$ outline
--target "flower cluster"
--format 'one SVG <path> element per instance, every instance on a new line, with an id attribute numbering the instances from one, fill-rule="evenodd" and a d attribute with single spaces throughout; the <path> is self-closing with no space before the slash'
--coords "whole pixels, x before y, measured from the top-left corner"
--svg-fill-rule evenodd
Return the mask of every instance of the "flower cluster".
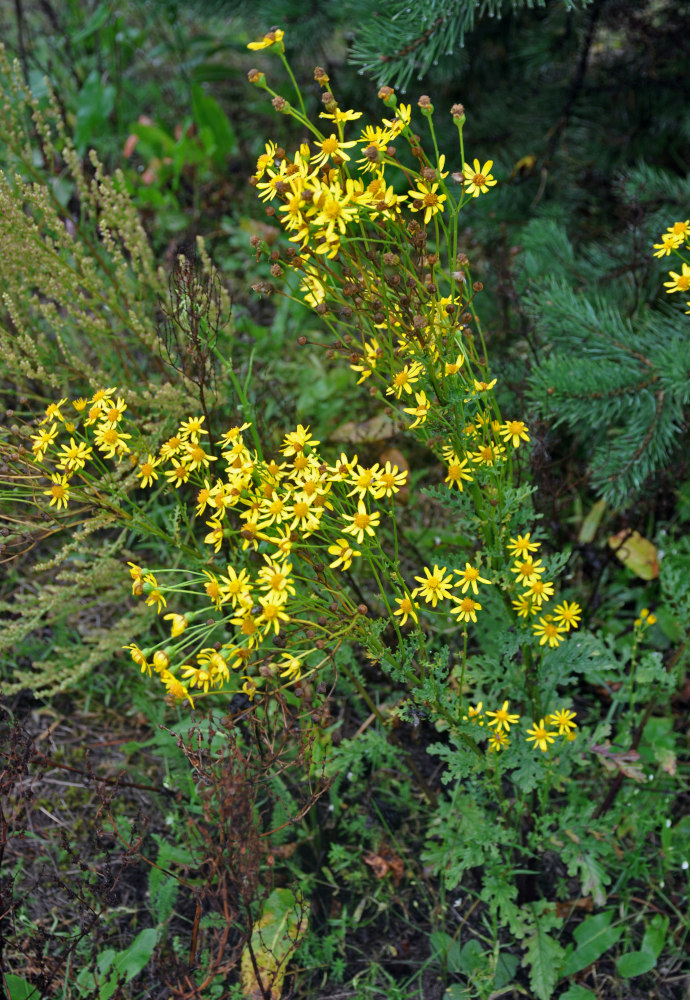
<path id="1" fill-rule="evenodd" d="M 660 242 L 654 245 L 654 256 L 660 258 L 674 254 L 682 260 L 680 273 L 669 271 L 669 281 L 664 282 L 667 293 L 690 292 L 690 261 L 686 255 L 690 250 L 690 220 L 674 222 L 660 238 Z M 690 306 L 690 301 L 686 301 L 686 305 Z M 690 315 L 690 309 L 686 310 Z"/>
<path id="2" fill-rule="evenodd" d="M 531 532 L 509 539 L 508 552 L 515 559 L 509 571 L 515 575 L 515 581 L 523 590 L 512 602 L 512 607 L 518 616 L 525 619 L 539 615 L 539 620 L 532 625 L 533 634 L 539 638 L 539 644 L 556 647 L 563 641 L 565 634 L 578 626 L 582 612 L 580 606 L 575 602 L 564 601 L 560 604 L 554 606 L 552 613 L 542 614 L 554 595 L 554 583 L 544 579 L 545 568 L 542 560 L 536 557 L 541 543 L 531 540 Z"/>
<path id="3" fill-rule="evenodd" d="M 481 728 L 487 725 L 488 746 L 489 752 L 499 752 L 507 748 L 510 744 L 509 734 L 512 726 L 517 726 L 520 721 L 519 714 L 509 712 L 509 703 L 507 699 L 496 711 L 484 710 L 482 701 L 475 706 L 470 706 L 464 720 Z M 545 753 L 558 735 L 569 741 L 575 740 L 575 721 L 576 713 L 568 709 L 562 708 L 533 723 L 531 728 L 527 728 L 525 740 Z"/>

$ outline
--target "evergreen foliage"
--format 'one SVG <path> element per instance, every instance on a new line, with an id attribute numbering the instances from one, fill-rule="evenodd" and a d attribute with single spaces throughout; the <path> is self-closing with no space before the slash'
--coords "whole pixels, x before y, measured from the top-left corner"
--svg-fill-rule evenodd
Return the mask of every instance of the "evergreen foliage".
<path id="1" fill-rule="evenodd" d="M 685 413 L 690 397 L 690 347 L 682 308 L 665 300 L 661 281 L 664 265 L 652 257 L 652 243 L 673 220 L 673 211 L 687 214 L 690 184 L 644 165 L 620 178 L 618 186 L 638 215 L 616 241 L 586 245 L 576 252 L 563 227 L 548 219 L 536 219 L 524 230 L 522 261 L 526 310 L 539 340 L 539 359 L 529 378 L 529 397 L 543 416 L 570 429 L 588 448 L 591 482 L 596 491 L 611 504 L 626 507 L 651 475 L 671 462 L 685 432 Z M 665 199 L 668 204 L 660 211 L 657 206 Z"/>

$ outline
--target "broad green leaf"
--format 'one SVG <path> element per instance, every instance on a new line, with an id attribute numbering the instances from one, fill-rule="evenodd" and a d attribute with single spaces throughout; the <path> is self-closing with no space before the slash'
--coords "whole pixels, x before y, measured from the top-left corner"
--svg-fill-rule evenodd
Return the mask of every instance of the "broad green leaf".
<path id="1" fill-rule="evenodd" d="M 202 133 L 206 128 L 213 139 L 213 156 L 216 163 L 220 167 L 224 166 L 227 157 L 237 150 L 237 140 L 228 118 L 218 103 L 209 95 L 205 94 L 202 88 L 198 83 L 193 83 L 192 88 L 192 108 L 194 119 Z"/>
<path id="2" fill-rule="evenodd" d="M 16 975 L 7 973 L 4 976 L 5 987 L 8 992 L 9 1000 L 38 1000 L 39 994 L 38 989 L 26 980 Z"/>
<path id="3" fill-rule="evenodd" d="M 513 982 L 519 962 L 518 956 L 507 952 L 500 952 L 497 960 L 493 986 L 493 990 L 499 990 Z"/>
<path id="4" fill-rule="evenodd" d="M 568 949 L 565 961 L 560 971 L 561 976 L 570 977 L 593 963 L 616 943 L 623 932 L 623 927 L 610 927 L 614 912 L 609 910 L 585 919 L 576 929 L 574 933 L 576 947 Z"/>
<path id="5" fill-rule="evenodd" d="M 114 994 L 122 980 L 128 982 L 141 972 L 151 959 L 158 937 L 158 931 L 153 928 L 147 928 L 139 933 L 130 946 L 123 951 L 115 954 L 112 963 L 113 970 L 106 984 L 100 988 L 99 1000 L 108 1000 Z"/>
<path id="6" fill-rule="evenodd" d="M 640 950 L 653 954 L 655 958 L 658 958 L 664 946 L 669 923 L 669 917 L 656 914 L 652 919 L 646 930 Z"/>
<path id="7" fill-rule="evenodd" d="M 466 972 L 466 968 L 462 965 L 461 947 L 459 941 L 443 931 L 436 931 L 431 934 L 430 939 L 431 950 L 432 954 L 438 963 L 446 968 L 449 972 L 454 973 L 461 971 Z"/>
<path id="8" fill-rule="evenodd" d="M 653 952 L 635 951 L 620 957 L 616 964 L 617 970 L 620 976 L 624 978 L 631 978 L 642 975 L 650 971 L 655 967 L 657 959 Z"/>
<path id="9" fill-rule="evenodd" d="M 245 1000 L 266 1000 L 267 995 L 273 1000 L 280 1000 L 288 961 L 308 927 L 308 905 L 288 888 L 275 889 L 264 903 L 260 919 L 254 923 L 251 938 L 251 946 L 261 982 L 258 981 L 248 946 L 243 951 L 241 961 L 241 982 Z"/>
<path id="10" fill-rule="evenodd" d="M 459 954 L 458 965 L 459 971 L 463 972 L 469 977 L 478 969 L 485 965 L 486 961 L 484 955 L 484 950 L 480 942 L 475 939 L 469 939 L 462 948 Z"/>
<path id="11" fill-rule="evenodd" d="M 559 1000 L 596 1000 L 595 995 L 589 990 L 579 985 L 572 985 L 565 993 L 561 994 Z"/>

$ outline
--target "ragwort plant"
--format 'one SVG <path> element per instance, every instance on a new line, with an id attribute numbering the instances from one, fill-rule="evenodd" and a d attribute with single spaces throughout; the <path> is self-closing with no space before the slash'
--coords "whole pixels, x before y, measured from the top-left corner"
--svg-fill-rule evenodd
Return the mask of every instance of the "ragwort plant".
<path id="1" fill-rule="evenodd" d="M 426 493 L 458 527 L 458 542 L 444 559 L 404 572 L 410 552 L 397 499 L 408 475 L 390 462 L 363 465 L 356 454 L 326 454 L 305 424 L 285 433 L 277 454 L 267 454 L 235 368 L 206 336 L 247 418 L 231 427 L 214 427 L 209 412 L 192 412 L 156 447 L 122 388 L 104 384 L 86 398 L 64 396 L 49 405 L 31 436 L 30 453 L 9 456 L 27 500 L 58 520 L 80 507 L 105 511 L 144 537 L 163 533 L 149 513 L 163 497 L 177 504 L 171 541 L 182 557 L 163 567 L 129 559 L 132 593 L 167 623 L 163 639 L 125 645 L 133 661 L 169 702 L 202 708 L 243 695 L 259 720 L 275 718 L 281 705 L 309 707 L 297 716 L 314 761 L 329 748 L 317 734 L 329 723 L 328 698 L 340 672 L 376 718 L 385 721 L 363 674 L 342 652 L 356 644 L 400 691 L 399 718 L 429 721 L 441 738 L 430 750 L 441 758 L 450 794 L 438 803 L 422 859 L 448 890 L 480 870 L 473 893 L 486 905 L 487 925 L 496 943 L 503 927 L 522 945 L 534 995 L 550 997 L 561 974 L 565 952 L 558 938 L 563 922 L 541 871 L 546 845 L 600 906 L 606 901 L 607 865 L 617 864 L 611 840 L 614 805 L 627 810 L 630 799 L 613 783 L 605 800 L 597 801 L 567 690 L 580 678 L 604 685 L 611 696 L 606 720 L 593 722 L 595 742 L 642 719 L 650 690 L 666 693 L 675 681 L 657 657 L 639 652 L 654 616 L 640 615 L 628 683 L 619 685 L 626 669 L 592 636 L 575 634 L 583 613 L 577 601 L 556 594 L 556 579 L 567 557 L 548 554 L 537 526 L 520 456 L 529 444 L 529 428 L 519 415 L 502 415 L 475 302 L 482 285 L 473 281 L 461 243 L 460 212 L 493 187 L 492 161 L 465 160 L 463 106 L 450 109 L 458 131 L 461 170 L 451 172 L 436 145 L 431 100 L 418 101 L 433 152 L 427 153 L 412 126 L 412 109 L 385 86 L 380 92 L 388 117 L 349 140 L 345 130 L 361 113 L 339 108 L 324 71 L 317 68 L 328 135 L 307 118 L 300 93 L 295 106 L 271 89 L 264 74 L 253 69 L 249 78 L 312 137 L 291 154 L 267 142 L 252 183 L 292 245 L 280 251 L 253 239 L 254 251 L 269 260 L 271 275 L 257 290 L 302 298 L 335 337 L 326 350 L 345 361 L 368 391 L 445 467 L 444 483 Z M 277 51 L 290 74 L 279 29 L 249 47 Z M 573 777 L 577 773 L 593 787 L 587 804 Z M 498 968 L 498 945 L 490 954 L 489 990 Z M 615 752 L 596 747 L 616 768 Z"/>

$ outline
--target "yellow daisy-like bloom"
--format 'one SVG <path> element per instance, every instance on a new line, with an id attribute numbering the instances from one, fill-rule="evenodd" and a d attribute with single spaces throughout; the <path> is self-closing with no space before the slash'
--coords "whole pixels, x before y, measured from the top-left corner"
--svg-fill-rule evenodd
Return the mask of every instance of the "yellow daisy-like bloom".
<path id="1" fill-rule="evenodd" d="M 444 480 L 452 490 L 453 484 L 457 486 L 459 491 L 463 492 L 463 480 L 469 482 L 473 482 L 473 477 L 465 470 L 468 460 L 464 459 L 460 460 L 454 453 L 447 468 L 447 474 Z"/>
<path id="2" fill-rule="evenodd" d="M 295 431 L 289 432 L 285 435 L 281 452 L 284 455 L 288 457 L 302 453 L 308 443 L 311 448 L 315 448 L 320 442 L 314 439 L 311 433 L 308 424 L 306 427 L 300 424 Z"/>
<path id="3" fill-rule="evenodd" d="M 486 392 L 491 390 L 495 386 L 497 382 L 496 377 L 489 382 L 482 381 L 475 379 L 473 380 L 474 388 L 475 392 Z"/>
<path id="4" fill-rule="evenodd" d="M 476 612 L 482 610 L 482 605 L 469 597 L 463 597 L 457 605 L 451 608 L 451 614 L 455 615 L 458 621 L 470 622 L 469 621 L 477 622 Z"/>
<path id="5" fill-rule="evenodd" d="M 37 460 L 42 461 L 47 450 L 57 436 L 58 432 L 57 424 L 53 423 L 48 429 L 40 430 L 35 434 L 31 436 L 32 444 L 32 450 Z"/>
<path id="6" fill-rule="evenodd" d="M 71 474 L 84 468 L 87 461 L 92 458 L 92 447 L 88 447 L 85 442 L 76 443 L 71 436 L 69 445 L 63 444 L 57 456 L 59 460 L 56 464 L 57 468 L 62 470 L 67 474 Z"/>
<path id="7" fill-rule="evenodd" d="M 411 200 L 409 207 L 411 211 L 424 211 L 424 224 L 428 224 L 431 218 L 436 214 L 443 211 L 443 203 L 447 197 L 444 193 L 436 193 L 439 186 L 438 182 L 430 182 L 420 179 L 417 182 L 417 189 L 412 189 L 407 192 L 408 196 Z"/>
<path id="8" fill-rule="evenodd" d="M 668 228 L 668 232 L 673 234 L 682 236 L 683 238 L 687 238 L 690 234 L 690 220 L 683 221 L 678 221 Z"/>
<path id="9" fill-rule="evenodd" d="M 121 421 L 125 411 L 127 410 L 127 405 L 122 397 L 118 397 L 115 403 L 110 399 L 104 406 L 102 410 L 102 418 L 106 426 L 110 427 L 114 427 Z"/>
<path id="10" fill-rule="evenodd" d="M 458 354 L 455 362 L 450 363 L 446 361 L 444 368 L 444 374 L 446 377 L 454 375 L 458 373 L 462 367 L 465 361 L 465 358 L 463 354 Z"/>
<path id="11" fill-rule="evenodd" d="M 201 666 L 195 666 L 188 664 L 184 664 L 181 669 L 181 675 L 184 680 L 188 682 L 190 687 L 195 687 L 207 694 L 209 686 L 213 686 L 213 677 L 212 673 Z"/>
<path id="12" fill-rule="evenodd" d="M 184 633 L 184 632 L 188 626 L 188 620 L 184 615 L 172 613 L 164 616 L 164 620 L 171 620 L 171 637 L 175 638 Z"/>
<path id="13" fill-rule="evenodd" d="M 311 158 L 311 163 L 312 167 L 324 166 L 328 160 L 336 157 L 345 162 L 350 160 L 350 156 L 343 151 L 356 145 L 354 140 L 346 142 L 341 141 L 336 134 L 332 134 L 321 142 L 316 142 L 318 152 Z"/>
<path id="14" fill-rule="evenodd" d="M 479 701 L 476 706 L 468 705 L 468 717 L 463 717 L 463 721 L 469 721 L 474 724 L 484 725 L 483 716 L 483 702 Z"/>
<path id="15" fill-rule="evenodd" d="M 278 634 L 282 623 L 286 623 L 290 621 L 290 617 L 284 610 L 284 603 L 277 601 L 269 596 L 260 596 L 257 601 L 261 607 L 261 612 L 256 619 L 256 624 L 263 627 L 264 635 L 273 630 L 276 635 Z"/>
<path id="16" fill-rule="evenodd" d="M 244 606 L 252 603 L 251 590 L 251 581 L 247 570 L 243 568 L 238 574 L 232 565 L 227 565 L 227 576 L 221 576 L 218 581 L 219 593 L 221 603 L 230 602 L 233 608 Z"/>
<path id="17" fill-rule="evenodd" d="M 161 459 L 154 456 L 149 453 L 145 461 L 139 464 L 137 471 L 137 475 L 141 478 L 141 487 L 148 487 L 152 485 L 154 481 L 158 479 L 158 475 L 155 470 Z"/>
<path id="18" fill-rule="evenodd" d="M 555 648 L 564 641 L 564 633 L 568 630 L 562 626 L 559 626 L 553 619 L 553 615 L 549 615 L 540 618 L 538 623 L 532 625 L 534 635 L 540 637 L 540 645 L 548 644 L 550 648 Z"/>
<path id="19" fill-rule="evenodd" d="M 518 723 L 519 719 L 519 715 L 509 713 L 509 700 L 503 702 L 503 707 L 495 712 L 487 711 L 486 714 L 490 720 L 488 724 L 491 727 L 496 727 L 497 733 L 503 729 L 506 733 L 510 731 L 510 726 Z"/>
<path id="20" fill-rule="evenodd" d="M 412 597 L 421 596 L 435 608 L 439 600 L 452 597 L 452 577 L 446 574 L 446 567 L 440 568 L 435 564 L 431 572 L 426 566 L 423 571 L 425 575 L 423 577 L 415 576 L 415 580 L 421 585 L 412 591 Z"/>
<path id="21" fill-rule="evenodd" d="M 542 576 L 545 571 L 542 560 L 534 560 L 529 557 L 517 563 L 511 568 L 511 572 L 516 574 L 518 582 L 526 586 L 530 585 L 534 580 Z"/>
<path id="22" fill-rule="evenodd" d="M 577 717 L 575 712 L 565 709 L 561 709 L 545 717 L 548 725 L 557 727 L 558 735 L 568 735 L 573 730 L 577 728 L 576 724 L 573 720 Z"/>
<path id="23" fill-rule="evenodd" d="M 189 471 L 193 471 L 201 467 L 208 468 L 211 461 L 216 461 L 216 458 L 205 451 L 198 441 L 193 438 L 185 442 L 185 452 Z"/>
<path id="24" fill-rule="evenodd" d="M 555 740 L 555 734 L 546 730 L 544 719 L 540 719 L 538 723 L 534 722 L 532 728 L 527 730 L 527 734 L 526 741 L 534 743 L 534 748 L 538 747 L 542 752 L 546 752 L 548 748 Z"/>
<path id="25" fill-rule="evenodd" d="M 43 491 L 45 495 L 51 497 L 49 506 L 55 505 L 57 510 L 66 508 L 68 503 L 70 486 L 67 476 L 56 474 L 51 475 L 51 485 L 48 491 Z"/>
<path id="26" fill-rule="evenodd" d="M 176 489 L 188 481 L 191 469 L 190 465 L 173 458 L 172 463 L 173 468 L 165 471 L 165 476 L 169 483 L 173 485 Z"/>
<path id="27" fill-rule="evenodd" d="M 413 601 L 411 597 L 406 595 L 405 597 L 395 599 L 398 606 L 393 613 L 396 616 L 401 616 L 400 625 L 406 625 L 409 616 L 416 623 L 418 623 L 417 611 L 419 606 Z"/>
<path id="28" fill-rule="evenodd" d="M 188 690 L 182 682 L 173 675 L 170 671 L 166 670 L 159 675 L 162 683 L 163 683 L 169 696 L 176 701 L 188 700 L 192 708 L 194 708 L 194 703 L 192 698 L 189 694 Z"/>
<path id="29" fill-rule="evenodd" d="M 554 611 L 553 618 L 556 623 L 568 630 L 572 628 L 577 628 L 583 611 L 577 602 L 571 602 L 563 601 L 563 603 L 555 606 Z"/>
<path id="30" fill-rule="evenodd" d="M 162 459 L 166 461 L 179 453 L 179 452 L 183 446 L 183 440 L 177 435 L 175 435 L 162 444 L 159 450 L 159 454 Z"/>
<path id="31" fill-rule="evenodd" d="M 178 429 L 178 436 L 183 440 L 187 440 L 198 441 L 200 434 L 208 434 L 208 431 L 202 427 L 205 420 L 205 416 L 191 417 L 181 423 Z"/>
<path id="32" fill-rule="evenodd" d="M 533 603 L 529 594 L 524 594 L 517 599 L 512 601 L 512 606 L 520 618 L 521 617 L 526 618 L 530 615 L 536 614 L 538 609 L 536 603 Z"/>
<path id="33" fill-rule="evenodd" d="M 353 522 L 342 530 L 345 532 L 351 534 L 355 537 L 357 542 L 361 545 L 365 534 L 375 537 L 375 528 L 379 525 L 381 516 L 380 511 L 368 512 L 363 501 L 359 499 L 357 513 L 353 515 L 344 515 L 345 519 Z"/>
<path id="34" fill-rule="evenodd" d="M 353 558 L 361 556 L 361 552 L 353 549 L 349 543 L 344 538 L 339 538 L 333 545 L 329 546 L 327 551 L 331 555 L 336 556 L 335 560 L 329 564 L 329 568 L 337 568 L 339 565 L 343 571 L 350 569 Z"/>
<path id="35" fill-rule="evenodd" d="M 141 669 L 141 673 L 147 673 L 151 677 L 151 668 L 144 653 L 135 643 L 132 643 L 121 648 L 129 651 L 132 659 Z"/>
<path id="36" fill-rule="evenodd" d="M 160 673 L 164 670 L 168 669 L 170 665 L 170 658 L 164 650 L 157 650 L 152 657 L 152 666 L 157 673 Z"/>
<path id="37" fill-rule="evenodd" d="M 44 416 L 40 422 L 42 424 L 56 419 L 63 423 L 64 423 L 65 419 L 61 412 L 61 407 L 67 403 L 67 397 L 65 397 L 56 402 L 49 404 L 45 411 Z"/>
<path id="38" fill-rule="evenodd" d="M 396 398 L 400 399 L 403 392 L 411 396 L 412 390 L 412 386 L 418 381 L 423 369 L 422 363 L 417 362 L 411 363 L 395 374 L 392 384 L 386 388 L 386 395 L 395 395 Z"/>
<path id="39" fill-rule="evenodd" d="M 425 423 L 432 404 L 426 395 L 424 391 L 417 393 L 415 391 L 416 406 L 407 408 L 404 408 L 404 412 L 415 417 L 415 420 L 410 424 L 408 429 L 412 429 Z"/>
<path id="40" fill-rule="evenodd" d="M 523 535 L 519 535 L 515 538 L 510 538 L 507 548 L 509 553 L 516 557 L 525 557 L 531 552 L 537 552 L 541 543 L 531 541 L 531 531 Z"/>
<path id="41" fill-rule="evenodd" d="M 349 110 L 350 109 L 342 110 L 337 108 L 332 112 L 325 111 L 320 113 L 318 117 L 330 120 L 337 124 L 357 120 L 362 117 L 363 112 L 359 111 Z"/>
<path id="42" fill-rule="evenodd" d="M 405 470 L 400 471 L 397 465 L 392 465 L 390 461 L 386 461 L 385 466 L 378 474 L 378 482 L 377 497 L 381 498 L 385 497 L 389 498 L 400 491 L 407 483 L 408 474 Z"/>
<path id="43" fill-rule="evenodd" d="M 96 429 L 94 433 L 94 438 L 99 450 L 109 459 L 129 453 L 130 449 L 126 442 L 131 439 L 131 435 L 120 433 L 115 425 L 109 426 L 101 423 Z"/>
<path id="44" fill-rule="evenodd" d="M 672 280 L 663 283 L 667 289 L 667 293 L 682 292 L 687 292 L 690 288 L 690 265 L 682 262 L 682 274 L 671 271 L 669 274 Z"/>
<path id="45" fill-rule="evenodd" d="M 214 552 L 219 552 L 223 542 L 224 534 L 223 523 L 213 518 L 205 522 L 207 526 L 211 529 L 204 538 L 205 543 L 214 546 Z"/>
<path id="46" fill-rule="evenodd" d="M 263 555 L 266 565 L 261 568 L 256 576 L 260 587 L 267 592 L 267 596 L 277 602 L 285 602 L 288 596 L 295 596 L 296 591 L 291 578 L 292 568 L 292 563 L 278 564 L 267 555 Z"/>
<path id="47" fill-rule="evenodd" d="M 554 594 L 554 587 L 552 582 L 548 581 L 544 581 L 539 577 L 530 583 L 528 593 L 537 607 L 541 607 L 544 601 L 548 602 Z"/>
<path id="48" fill-rule="evenodd" d="M 460 577 L 461 591 L 464 595 L 471 586 L 473 594 L 478 595 L 478 590 L 477 583 L 491 584 L 491 581 L 481 577 L 479 569 L 471 566 L 467 561 L 464 570 L 455 570 L 455 573 Z"/>
<path id="49" fill-rule="evenodd" d="M 475 464 L 480 465 L 485 465 L 491 467 L 495 465 L 499 462 L 505 460 L 505 446 L 497 444 L 484 444 L 479 446 L 478 451 L 470 453 L 470 457 Z"/>
<path id="50" fill-rule="evenodd" d="M 376 497 L 378 488 L 379 464 L 375 462 L 374 466 L 366 468 L 358 464 L 355 472 L 350 473 L 351 477 L 350 481 L 354 488 L 346 495 L 351 496 L 357 494 L 361 500 L 368 493 Z M 357 456 L 355 456 L 352 465 L 357 461 Z"/>
<path id="51" fill-rule="evenodd" d="M 301 677 L 302 661 L 297 657 L 284 653 L 282 656 L 282 660 L 279 665 L 280 676 L 286 678 L 290 681 L 297 682 Z"/>
<path id="52" fill-rule="evenodd" d="M 528 428 L 522 421 L 515 420 L 508 421 L 501 425 L 500 434 L 505 443 L 510 441 L 515 448 L 519 447 L 521 441 L 529 442 Z"/>
<path id="53" fill-rule="evenodd" d="M 672 251 L 684 243 L 684 238 L 682 234 L 676 234 L 672 232 L 667 232 L 661 236 L 661 243 L 653 245 L 655 252 L 653 256 L 659 258 L 671 254 Z"/>
<path id="54" fill-rule="evenodd" d="M 251 50 L 260 50 L 271 47 L 275 45 L 279 46 L 281 51 L 285 52 L 283 41 L 284 35 L 284 31 L 280 29 L 274 29 L 264 35 L 262 39 L 248 44 L 247 48 Z"/>
<path id="55" fill-rule="evenodd" d="M 488 748 L 490 752 L 499 752 L 510 745 L 510 740 L 505 732 L 498 730 L 490 734 Z"/>
<path id="56" fill-rule="evenodd" d="M 471 167 L 467 162 L 463 166 L 463 172 L 464 184 L 466 192 L 474 197 L 478 197 L 480 193 L 487 193 L 490 187 L 497 183 L 490 173 L 493 164 L 492 160 L 486 161 L 484 165 L 480 168 L 479 160 L 475 158 Z"/>
<path id="57" fill-rule="evenodd" d="M 209 571 L 203 570 L 204 575 L 208 578 L 204 585 L 204 589 L 207 595 L 215 606 L 218 611 L 221 607 L 223 594 L 217 577 Z"/>

